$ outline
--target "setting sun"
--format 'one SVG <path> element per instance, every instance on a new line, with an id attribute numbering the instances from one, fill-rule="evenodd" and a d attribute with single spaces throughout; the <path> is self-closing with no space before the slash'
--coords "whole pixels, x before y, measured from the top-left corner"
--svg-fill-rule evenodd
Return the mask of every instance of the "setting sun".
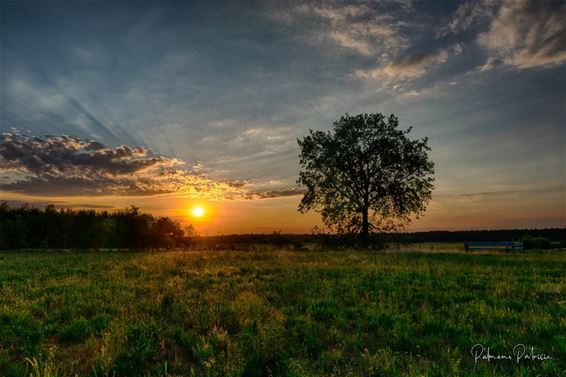
<path id="1" fill-rule="evenodd" d="M 196 207 L 191 210 L 192 217 L 202 217 L 204 215 L 205 211 L 202 207 Z"/>

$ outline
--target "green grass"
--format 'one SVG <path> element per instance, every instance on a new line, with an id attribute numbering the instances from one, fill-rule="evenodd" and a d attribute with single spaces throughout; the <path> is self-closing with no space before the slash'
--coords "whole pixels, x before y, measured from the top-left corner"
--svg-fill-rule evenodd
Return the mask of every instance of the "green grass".
<path id="1" fill-rule="evenodd" d="M 0 252 L 0 376 L 141 376 L 202 376 L 493 376 L 560 376 L 566 369 L 566 253 L 413 253 L 244 251 L 236 252 L 104 253 L 48 252 Z M 534 346 L 554 359 L 545 361 L 479 361 L 476 365 L 469 349 L 478 342 L 490 347 L 492 354 L 510 353 L 517 342 Z"/>

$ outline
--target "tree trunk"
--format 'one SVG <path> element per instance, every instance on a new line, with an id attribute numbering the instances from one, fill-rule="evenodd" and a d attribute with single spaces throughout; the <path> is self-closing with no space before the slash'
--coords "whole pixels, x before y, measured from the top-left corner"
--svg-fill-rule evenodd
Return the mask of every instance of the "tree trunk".
<path id="1" fill-rule="evenodd" d="M 362 223 L 362 239 L 363 245 L 367 247 L 369 243 L 369 226 L 368 213 L 368 209 L 367 207 L 363 209 L 362 216 L 363 214 Z"/>

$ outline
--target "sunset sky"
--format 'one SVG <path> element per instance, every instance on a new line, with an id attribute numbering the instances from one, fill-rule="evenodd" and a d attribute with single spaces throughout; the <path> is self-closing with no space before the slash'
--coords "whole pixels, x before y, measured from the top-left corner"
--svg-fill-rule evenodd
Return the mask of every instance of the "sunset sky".
<path id="1" fill-rule="evenodd" d="M 15 205 L 24 202 L 112 210 L 133 204 L 152 214 L 170 216 L 207 234 L 246 232 L 307 232 L 320 221 L 316 213 L 301 215 L 297 211 L 301 190 L 295 185 L 299 169 L 297 140 L 311 129 L 329 130 L 340 115 L 378 112 L 398 115 L 402 129 L 413 126 L 412 138 L 428 137 L 436 172 L 435 191 L 425 216 L 411 224 L 407 230 L 566 227 L 566 6 L 564 1 L 537 0 L 415 1 L 389 0 L 348 3 L 296 1 L 183 2 L 179 1 L 1 1 L 0 199 Z M 205 210 L 201 217 L 192 216 L 196 206 Z"/>

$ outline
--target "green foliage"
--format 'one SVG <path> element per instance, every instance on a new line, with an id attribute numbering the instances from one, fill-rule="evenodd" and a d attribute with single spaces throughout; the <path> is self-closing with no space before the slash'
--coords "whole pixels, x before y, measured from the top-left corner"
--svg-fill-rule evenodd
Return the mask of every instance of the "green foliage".
<path id="1" fill-rule="evenodd" d="M 154 218 L 152 215 L 140 213 L 139 209 L 133 206 L 125 210 L 111 213 L 104 211 L 63 209 L 57 210 L 53 205 L 49 205 L 43 210 L 24 205 L 19 208 L 11 208 L 5 203 L 0 203 L 0 249 L 42 248 L 67 248 L 82 249 L 119 248 L 134 249 L 161 248 L 170 249 L 174 247 L 188 246 L 194 233 L 194 228 L 186 227 L 188 233 L 186 237 L 180 225 L 169 218 L 163 217 Z"/>
<path id="2" fill-rule="evenodd" d="M 15 353 L 23 355 L 34 355 L 39 349 L 40 343 L 43 338 L 43 333 L 39 322 L 24 312 L 22 313 L 15 311 L 5 311 L 0 314 L 0 339 L 3 339 L 1 350 L 9 350 Z"/>
<path id="3" fill-rule="evenodd" d="M 0 247 L 9 249 L 13 248 L 18 249 L 27 247 L 28 245 L 26 238 L 27 230 L 26 225 L 23 220 L 21 215 L 16 215 L 11 218 L 7 218 L 7 216 L 0 217 L 0 240 Z M 7 207 L 2 206 L 2 210 Z"/>
<path id="4" fill-rule="evenodd" d="M 398 118 L 391 114 L 387 119 L 383 114 L 375 114 L 345 115 L 335 122 L 333 132 L 314 131 L 310 130 L 309 135 L 297 141 L 301 150 L 299 162 L 302 168 L 297 182 L 307 189 L 299 205 L 299 212 L 315 210 L 321 213 L 323 222 L 327 227 L 340 233 L 361 233 L 367 241 L 368 232 L 391 230 L 409 222 L 412 215 L 417 217 L 423 213 L 430 198 L 433 187 L 434 163 L 428 159 L 428 139 L 418 140 L 410 140 L 407 136 L 411 129 L 404 131 L 398 129 L 399 123 Z"/>
<path id="5" fill-rule="evenodd" d="M 46 357 L 41 356 L 39 360 L 35 357 L 30 358 L 26 358 L 30 371 L 29 377 L 56 377 L 64 375 L 56 364 L 54 360 L 54 354 L 50 351 Z"/>
<path id="6" fill-rule="evenodd" d="M 7 352 L 0 351 L 0 370 L 4 377 L 20 377 L 26 375 L 26 368 L 23 364 L 13 360 L 10 358 Z"/>
<path id="7" fill-rule="evenodd" d="M 350 251 L 303 252 L 262 250 L 242 252 L 138 253 L 18 252 L 0 253 L 0 376 L 271 376 L 527 376 L 531 375 L 558 376 L 566 369 L 565 307 L 564 301 L 566 254 L 557 252 L 539 253 L 381 253 Z M 474 363 L 469 349 L 480 342 L 495 352 L 510 352 L 517 343 L 529 344 L 554 358 L 543 362 L 492 361 Z"/>
<path id="8" fill-rule="evenodd" d="M 61 341 L 66 342 L 80 342 L 84 341 L 89 334 L 90 330 L 89 322 L 85 318 L 81 317 L 82 318 L 73 319 L 68 326 L 64 327 L 59 334 Z"/>
<path id="9" fill-rule="evenodd" d="M 101 332 L 106 329 L 111 320 L 111 316 L 107 314 L 98 314 L 93 317 L 90 321 L 89 325 L 92 332 L 96 334 Z"/>
<path id="10" fill-rule="evenodd" d="M 525 250 L 534 250 L 532 249 L 541 250 L 549 250 L 551 247 L 551 242 L 548 238 L 542 237 L 535 237 L 528 235 L 524 235 L 526 236 L 521 237 L 520 241 L 523 242 L 523 246 Z"/>
<path id="11" fill-rule="evenodd" d="M 157 336 L 155 326 L 149 325 L 142 321 L 129 326 L 126 333 L 126 338 L 119 350 L 114 361 L 114 372 L 119 376 L 143 375 L 151 365 L 157 352 Z"/>

